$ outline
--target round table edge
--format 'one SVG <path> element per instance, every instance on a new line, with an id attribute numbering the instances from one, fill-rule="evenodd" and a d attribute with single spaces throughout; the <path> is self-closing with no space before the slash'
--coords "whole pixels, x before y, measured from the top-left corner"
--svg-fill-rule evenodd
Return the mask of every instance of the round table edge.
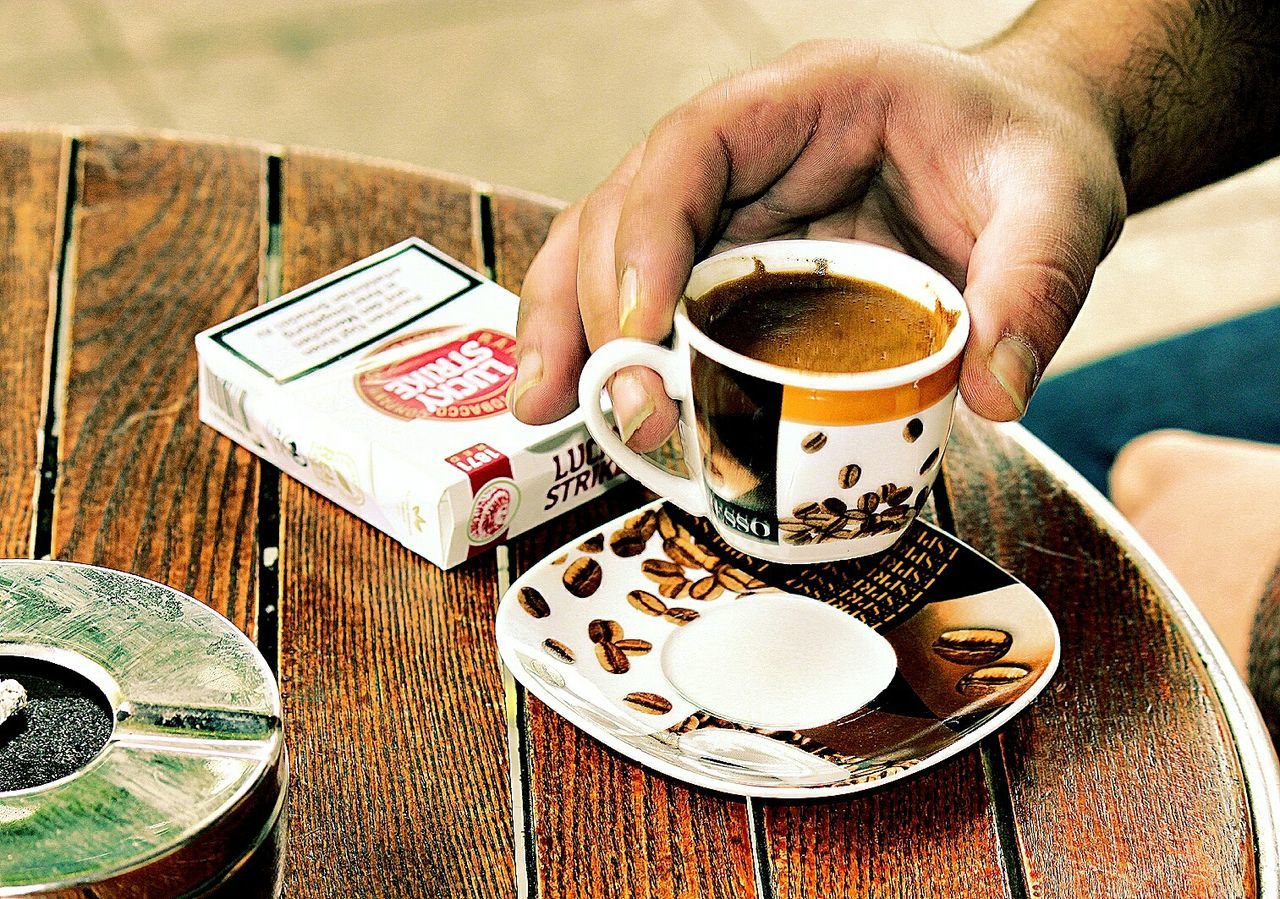
<path id="1" fill-rule="evenodd" d="M 1258 896 L 1264 899 L 1280 899 L 1280 761 L 1256 703 L 1223 646 L 1192 599 L 1148 543 L 1108 499 L 1055 452 L 1021 424 L 995 425 L 1034 458 L 1080 502 L 1128 555 L 1145 578 L 1161 590 L 1174 621 L 1184 632 L 1209 673 L 1210 686 L 1220 702 L 1228 729 L 1234 739 L 1253 825 L 1255 862 L 1258 880 Z"/>

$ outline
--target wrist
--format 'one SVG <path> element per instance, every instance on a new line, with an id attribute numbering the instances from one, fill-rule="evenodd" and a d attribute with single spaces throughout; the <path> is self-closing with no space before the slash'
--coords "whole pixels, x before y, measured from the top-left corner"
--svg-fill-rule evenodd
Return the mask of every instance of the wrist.
<path id="1" fill-rule="evenodd" d="M 1032 94 L 1039 103 L 1048 102 L 1055 106 L 1079 128 L 1103 142 L 1116 161 L 1122 180 L 1128 181 L 1131 138 L 1126 132 L 1122 105 L 1108 79 L 1099 73 L 1105 68 L 1102 60 L 1090 60 L 1087 54 L 1078 52 L 1061 34 L 1040 34 L 1033 28 L 1016 28 L 989 41 L 971 48 L 967 52 L 1008 83 L 1012 90 Z"/>

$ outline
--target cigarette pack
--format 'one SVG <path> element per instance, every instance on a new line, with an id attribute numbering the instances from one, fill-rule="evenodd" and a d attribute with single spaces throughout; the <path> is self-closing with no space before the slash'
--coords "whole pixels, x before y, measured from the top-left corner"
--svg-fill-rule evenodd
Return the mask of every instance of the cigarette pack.
<path id="1" fill-rule="evenodd" d="M 415 237 L 409 239 L 198 335 L 200 417 L 211 426 L 441 567 L 450 567 L 589 500 L 625 479 L 599 449 L 576 413 L 553 425 L 529 427 L 509 414 L 505 395 L 516 374 L 514 333 L 518 301 L 513 294 Z"/>

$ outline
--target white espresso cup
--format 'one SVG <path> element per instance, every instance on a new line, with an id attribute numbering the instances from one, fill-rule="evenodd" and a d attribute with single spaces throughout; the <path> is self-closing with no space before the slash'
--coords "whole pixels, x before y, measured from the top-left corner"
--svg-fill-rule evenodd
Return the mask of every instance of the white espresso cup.
<path id="1" fill-rule="evenodd" d="M 598 349 L 586 364 L 580 382 L 580 403 L 590 432 L 608 455 L 629 475 L 691 514 L 708 517 L 727 544 L 755 557 L 780 563 L 812 563 L 859 557 L 888 549 L 908 528 L 926 501 L 950 432 L 962 351 L 969 333 L 969 315 L 961 295 L 946 278 L 923 263 L 894 250 L 858 241 L 797 239 L 761 243 L 728 250 L 696 265 L 674 315 L 674 337 L 671 349 L 631 339 L 614 340 Z M 949 334 L 926 356 L 892 368 L 852 373 L 805 371 L 759 361 L 720 345 L 704 331 L 708 310 L 699 301 L 714 288 L 761 271 L 814 272 L 853 278 L 887 287 L 951 321 Z M 679 427 L 688 479 L 667 471 L 625 445 L 602 410 L 602 390 L 617 370 L 636 365 L 653 369 L 682 409 Z"/>

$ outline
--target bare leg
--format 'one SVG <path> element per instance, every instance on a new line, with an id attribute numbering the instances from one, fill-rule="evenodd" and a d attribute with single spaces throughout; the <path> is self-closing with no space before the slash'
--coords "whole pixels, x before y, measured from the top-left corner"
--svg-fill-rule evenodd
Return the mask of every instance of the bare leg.
<path id="1" fill-rule="evenodd" d="M 1152 432 L 1132 440 L 1119 454 L 1109 476 L 1113 501 L 1145 537 L 1196 602 L 1227 649 L 1234 664 L 1245 674 L 1251 629 L 1260 599 L 1280 557 L 1280 446 L 1168 430 Z"/>

